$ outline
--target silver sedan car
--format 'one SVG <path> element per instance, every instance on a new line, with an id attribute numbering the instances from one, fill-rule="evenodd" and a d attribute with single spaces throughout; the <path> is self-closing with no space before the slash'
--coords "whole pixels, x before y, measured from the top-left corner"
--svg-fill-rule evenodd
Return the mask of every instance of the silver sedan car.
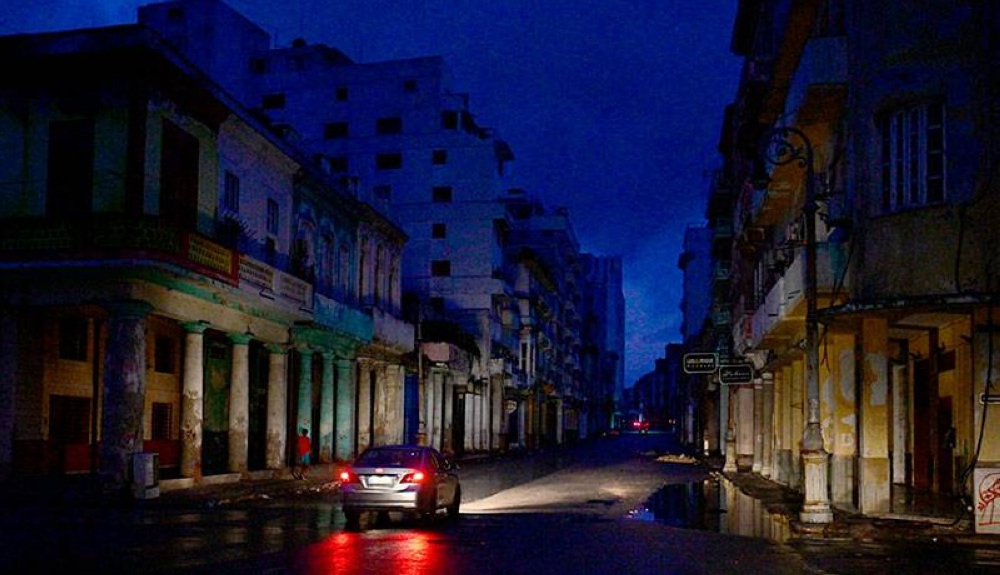
<path id="1" fill-rule="evenodd" d="M 361 513 L 366 511 L 387 512 L 402 512 L 423 519 L 433 519 L 440 509 L 445 509 L 450 518 L 458 517 L 461 500 L 461 488 L 456 464 L 432 447 L 412 445 L 387 445 L 368 448 L 348 467 L 341 471 L 340 476 L 342 504 L 348 527 L 357 527 L 360 523 Z"/>

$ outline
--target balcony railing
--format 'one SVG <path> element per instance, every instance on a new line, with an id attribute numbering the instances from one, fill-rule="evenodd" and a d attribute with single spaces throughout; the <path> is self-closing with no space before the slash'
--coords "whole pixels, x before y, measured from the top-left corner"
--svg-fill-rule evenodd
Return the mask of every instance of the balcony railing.
<path id="1" fill-rule="evenodd" d="M 85 261 L 90 260 L 139 259 L 165 262 L 233 284 L 238 282 L 238 262 L 237 253 L 195 232 L 168 225 L 158 218 L 127 218 L 123 216 L 95 216 L 74 220 L 46 218 L 7 220 L 0 230 L 0 259 L 22 261 L 59 259 Z"/>

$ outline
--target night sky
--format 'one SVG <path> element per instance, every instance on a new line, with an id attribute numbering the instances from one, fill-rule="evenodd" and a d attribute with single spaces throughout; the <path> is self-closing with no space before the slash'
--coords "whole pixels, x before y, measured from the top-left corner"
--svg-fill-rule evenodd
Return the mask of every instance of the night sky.
<path id="1" fill-rule="evenodd" d="M 734 98 L 741 61 L 728 50 L 738 0 L 227 0 L 229 4 L 270 33 L 278 46 L 287 46 L 295 37 L 339 48 L 358 63 L 441 55 L 452 73 L 455 90 L 469 94 L 471 108 L 480 125 L 492 128 L 512 146 L 515 157 L 507 180 L 511 187 L 523 188 L 550 206 L 566 206 L 583 251 L 604 255 L 622 255 L 625 269 L 626 327 L 626 386 L 651 369 L 667 343 L 680 342 L 682 275 L 677 267 L 686 226 L 703 222 L 710 172 L 721 164 L 717 149 L 724 106 Z M 150 2 L 102 0 L 36 0 L 13 2 L 0 12 L 0 35 L 137 22 L 137 6 Z"/>

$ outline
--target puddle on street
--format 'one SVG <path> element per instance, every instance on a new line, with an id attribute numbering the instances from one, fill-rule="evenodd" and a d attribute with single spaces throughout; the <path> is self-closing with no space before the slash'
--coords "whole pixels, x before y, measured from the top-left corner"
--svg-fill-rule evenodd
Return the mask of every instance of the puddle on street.
<path id="1" fill-rule="evenodd" d="M 713 477 L 702 481 L 666 485 L 653 494 L 641 507 L 629 513 L 635 519 L 656 522 L 678 527 L 761 538 L 784 543 L 789 537 L 788 519 L 779 514 L 770 513 L 760 501 L 745 494 L 727 480 Z"/>

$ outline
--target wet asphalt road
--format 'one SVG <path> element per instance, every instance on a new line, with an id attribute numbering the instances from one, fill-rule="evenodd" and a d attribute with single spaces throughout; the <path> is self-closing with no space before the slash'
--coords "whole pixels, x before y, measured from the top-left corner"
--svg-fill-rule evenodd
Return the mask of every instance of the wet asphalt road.
<path id="1" fill-rule="evenodd" d="M 346 531 L 335 492 L 314 490 L 293 495 L 208 507 L 201 505 L 106 505 L 83 501 L 26 502 L 0 509 L 0 573 L 49 573 L 84 570 L 106 573 L 575 573 L 982 573 L 997 572 L 999 556 L 994 549 L 935 549 L 848 542 L 797 542 L 785 545 L 758 538 L 676 527 L 651 515 L 643 506 L 651 495 L 706 480 L 708 472 L 699 465 L 655 461 L 650 455 L 674 450 L 670 436 L 652 434 L 586 442 L 576 447 L 464 464 L 461 471 L 464 495 L 462 518 L 426 525 L 393 515 L 386 518 L 366 517 L 361 532 Z"/>

